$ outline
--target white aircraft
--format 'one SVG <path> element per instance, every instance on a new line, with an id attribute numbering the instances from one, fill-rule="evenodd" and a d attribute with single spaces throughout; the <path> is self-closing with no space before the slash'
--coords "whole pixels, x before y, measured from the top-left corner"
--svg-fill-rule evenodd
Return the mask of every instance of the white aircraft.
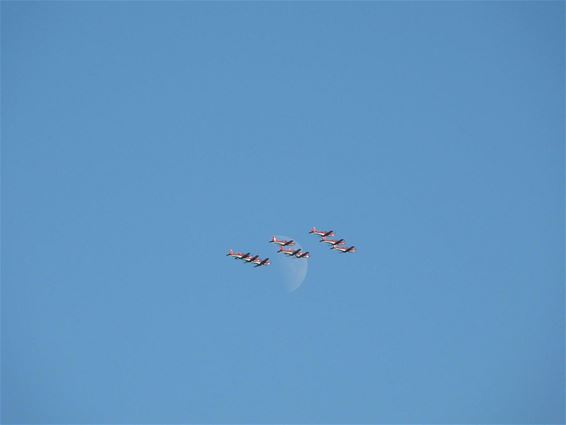
<path id="1" fill-rule="evenodd" d="M 278 252 L 290 256 L 294 256 L 297 258 L 308 258 L 310 257 L 309 252 L 302 252 L 301 249 L 291 250 L 293 249 L 285 249 L 281 246 Z"/>
<path id="2" fill-rule="evenodd" d="M 284 240 L 279 240 L 275 237 L 277 236 L 273 236 L 271 240 L 268 242 L 273 243 L 274 243 L 281 246 L 291 246 L 295 245 L 295 242 L 292 240 L 288 241 Z"/>
<path id="3" fill-rule="evenodd" d="M 231 248 L 228 253 L 225 255 L 233 257 L 235 259 L 245 259 L 249 257 L 250 255 L 250 253 L 249 252 L 244 254 L 240 252 L 234 252 Z"/>
<path id="4" fill-rule="evenodd" d="M 318 230 L 314 227 L 312 227 L 312 229 L 308 232 L 311 234 L 315 234 L 322 237 L 334 236 L 334 232 L 333 230 L 327 231 Z"/>
<path id="5" fill-rule="evenodd" d="M 348 247 L 347 248 L 345 247 L 334 245 L 331 248 L 339 251 L 343 253 L 352 253 L 356 252 L 356 250 L 354 246 Z"/>
<path id="6" fill-rule="evenodd" d="M 262 260 L 258 258 L 253 261 L 253 263 L 257 264 L 253 267 L 258 267 L 270 265 L 271 264 L 269 260 L 269 258 L 264 258 L 266 259 Z"/>
<path id="7" fill-rule="evenodd" d="M 300 250 L 302 249 L 295 249 L 297 250 L 289 249 L 284 249 L 282 245 L 277 252 L 282 253 L 289 256 L 295 256 L 302 251 Z"/>
<path id="8" fill-rule="evenodd" d="M 259 255 L 254 255 L 256 256 L 244 258 L 243 261 L 248 262 L 246 263 L 251 263 L 258 259 L 259 257 Z"/>
<path id="9" fill-rule="evenodd" d="M 322 237 L 319 242 L 327 243 L 333 246 L 339 245 L 343 245 L 345 242 L 345 240 L 343 239 L 336 240 L 325 238 L 327 237 Z"/>

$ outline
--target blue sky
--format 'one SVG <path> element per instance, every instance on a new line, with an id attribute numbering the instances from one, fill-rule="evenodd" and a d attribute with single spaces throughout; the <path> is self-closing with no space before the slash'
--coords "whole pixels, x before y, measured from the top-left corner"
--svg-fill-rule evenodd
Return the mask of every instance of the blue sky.
<path id="1" fill-rule="evenodd" d="M 228 2 L 2 2 L 2 423 L 560 423 L 564 421 L 564 2 Z M 311 251 L 308 276 L 297 292 L 285 292 L 278 267 L 249 268 L 224 256 L 229 247 L 273 257 L 275 248 L 266 243 L 273 234 L 290 235 Z M 333 229 L 359 249 L 354 256 L 330 252 L 306 232 L 313 226 Z"/>

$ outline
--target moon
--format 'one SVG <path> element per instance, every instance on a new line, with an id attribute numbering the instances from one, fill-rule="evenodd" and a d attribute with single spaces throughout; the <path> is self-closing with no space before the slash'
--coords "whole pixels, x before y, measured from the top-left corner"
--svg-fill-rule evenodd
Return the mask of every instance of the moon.
<path id="1" fill-rule="evenodd" d="M 277 254 L 274 258 L 278 259 L 274 264 L 279 271 L 286 291 L 290 293 L 296 291 L 305 281 L 308 271 L 308 259 L 290 258 L 282 254 Z M 303 248 L 296 239 L 282 235 L 276 235 L 276 239 L 292 240 L 296 241 L 294 246 L 284 248 L 301 249 Z"/>

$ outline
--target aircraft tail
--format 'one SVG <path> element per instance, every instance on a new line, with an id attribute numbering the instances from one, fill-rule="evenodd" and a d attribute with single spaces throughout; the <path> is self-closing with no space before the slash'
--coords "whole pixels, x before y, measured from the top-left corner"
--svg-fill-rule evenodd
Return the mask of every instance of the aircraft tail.
<path id="1" fill-rule="evenodd" d="M 272 236 L 272 238 L 270 242 L 276 242 L 276 237 L 274 236 Z"/>
<path id="2" fill-rule="evenodd" d="M 316 227 L 313 226 L 310 231 L 309 233 L 313 233 L 317 231 Z"/>
<path id="3" fill-rule="evenodd" d="M 234 253 L 232 249 L 230 249 L 228 253 L 229 254 L 225 254 L 228 256 L 232 255 Z"/>

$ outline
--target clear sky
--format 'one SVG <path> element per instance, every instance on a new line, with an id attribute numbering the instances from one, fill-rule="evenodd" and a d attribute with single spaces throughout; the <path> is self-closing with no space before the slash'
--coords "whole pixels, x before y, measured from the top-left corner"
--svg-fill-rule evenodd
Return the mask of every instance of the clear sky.
<path id="1" fill-rule="evenodd" d="M 559 423 L 564 421 L 564 115 L 564 2 L 237 2 L 233 3 L 167 2 L 5 2 L 1 3 L 2 170 L 2 423 Z M 291 236 L 312 253 L 306 280 L 296 292 L 285 292 L 277 266 L 254 269 L 224 256 L 230 247 L 276 258 L 268 239 L 275 233 Z M 353 256 L 331 252 L 307 232 L 312 226 L 333 229 L 359 249 Z"/>

